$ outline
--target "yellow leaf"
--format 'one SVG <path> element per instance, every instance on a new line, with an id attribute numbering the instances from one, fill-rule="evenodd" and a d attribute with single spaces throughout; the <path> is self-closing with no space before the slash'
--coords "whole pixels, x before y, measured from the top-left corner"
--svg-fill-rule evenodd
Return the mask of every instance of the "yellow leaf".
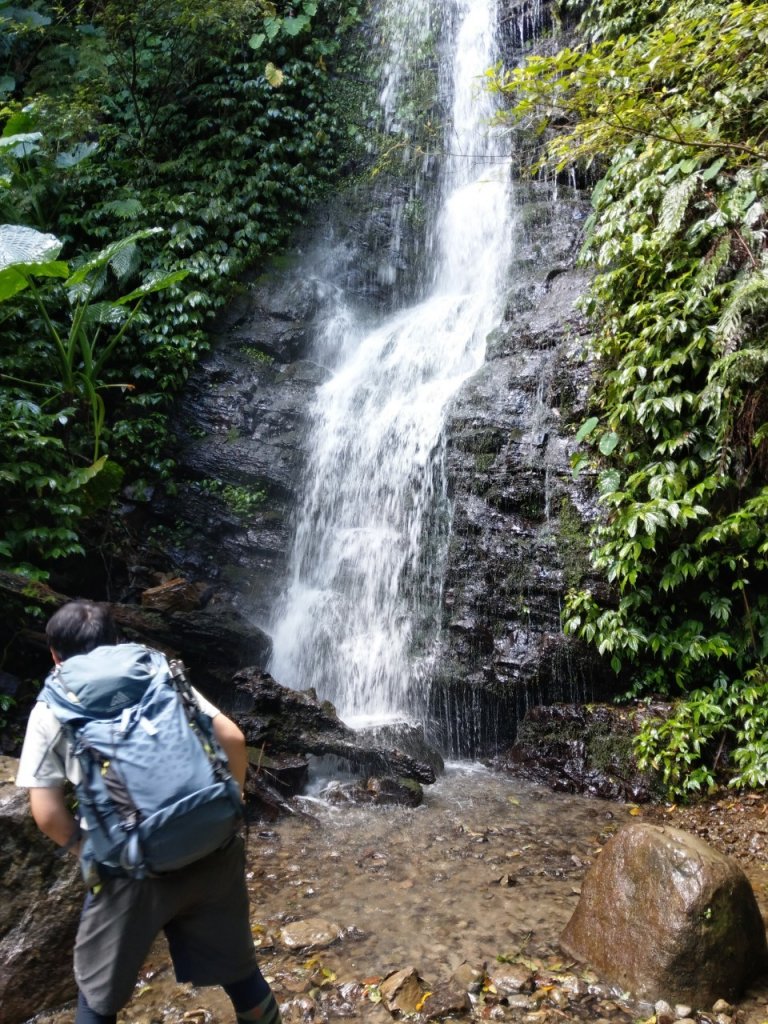
<path id="1" fill-rule="evenodd" d="M 632 806 L 629 811 L 629 814 L 633 816 L 638 816 L 642 814 L 642 812 L 640 808 L 636 806 Z"/>
<path id="2" fill-rule="evenodd" d="M 426 991 L 415 1007 L 416 1012 L 420 1012 L 423 1008 L 428 998 L 432 995 L 432 991 Z"/>
<path id="3" fill-rule="evenodd" d="M 284 78 L 284 74 L 282 70 L 278 68 L 271 62 L 266 65 L 264 73 L 266 80 L 272 88 L 278 88 L 283 84 Z"/>
<path id="4" fill-rule="evenodd" d="M 380 1003 L 382 999 L 382 994 L 378 987 L 374 986 L 369 988 L 367 994 L 369 1000 L 373 1003 Z"/>
<path id="5" fill-rule="evenodd" d="M 508 797 L 508 802 L 513 805 L 515 806 L 519 806 L 520 802 L 518 798 L 512 797 Z"/>

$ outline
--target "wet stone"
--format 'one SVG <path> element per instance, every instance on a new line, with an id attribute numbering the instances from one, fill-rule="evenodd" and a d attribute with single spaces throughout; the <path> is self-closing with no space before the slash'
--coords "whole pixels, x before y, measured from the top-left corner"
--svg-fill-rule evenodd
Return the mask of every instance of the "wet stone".
<path id="1" fill-rule="evenodd" d="M 486 973 L 486 969 L 485 964 L 474 964 L 464 960 L 453 973 L 452 979 L 458 987 L 462 988 L 469 992 L 479 992 L 485 979 Z"/>
<path id="2" fill-rule="evenodd" d="M 567 1009 L 570 1004 L 570 999 L 567 993 L 562 988 L 555 988 L 548 996 L 548 1000 L 552 1005 L 561 1010 Z"/>
<path id="3" fill-rule="evenodd" d="M 388 976 L 380 985 L 380 989 L 384 1003 L 391 1012 L 399 1011 L 403 1013 L 414 1013 L 427 991 L 415 968 L 410 966 Z"/>
<path id="4" fill-rule="evenodd" d="M 725 1014 L 729 1015 L 732 1014 L 734 1009 L 732 1005 L 723 999 L 718 999 L 712 1007 L 712 1012 L 715 1014 Z"/>
<path id="5" fill-rule="evenodd" d="M 341 938 L 342 931 L 338 926 L 321 918 L 309 918 L 288 924 L 281 929 L 280 937 L 284 945 L 289 949 L 301 949 L 305 950 L 326 948 Z"/>
<path id="6" fill-rule="evenodd" d="M 671 1006 L 665 1000 L 659 1000 L 656 1003 L 654 1008 L 657 1024 L 670 1024 L 675 1018 L 675 1014 Z"/>
<path id="7" fill-rule="evenodd" d="M 522 993 L 515 993 L 504 998 L 508 1006 L 513 1009 L 518 1009 L 527 1010 L 532 1008 L 530 997 Z"/>
<path id="8" fill-rule="evenodd" d="M 500 996 L 505 997 L 515 993 L 528 992 L 534 991 L 534 975 L 529 969 L 521 965 L 511 964 L 490 972 L 490 978 Z"/>
<path id="9" fill-rule="evenodd" d="M 429 1019 L 443 1019 L 450 1017 L 464 1015 L 472 1009 L 472 1002 L 468 993 L 454 984 L 436 986 L 423 1004 L 423 1009 Z"/>
<path id="10" fill-rule="evenodd" d="M 560 984 L 563 990 L 569 993 L 573 998 L 582 998 L 588 994 L 589 988 L 586 982 L 574 975 L 565 975 L 560 980 Z"/>

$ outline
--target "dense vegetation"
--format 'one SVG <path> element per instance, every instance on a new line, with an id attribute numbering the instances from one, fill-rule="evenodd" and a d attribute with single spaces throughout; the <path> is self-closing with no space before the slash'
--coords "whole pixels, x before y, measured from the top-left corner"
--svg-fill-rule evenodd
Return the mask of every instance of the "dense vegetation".
<path id="1" fill-rule="evenodd" d="M 568 594 L 565 627 L 600 648 L 636 697 L 661 694 L 673 698 L 673 713 L 645 725 L 638 745 L 642 762 L 659 768 L 670 791 L 680 794 L 712 785 L 725 773 L 733 785 L 754 786 L 768 783 L 768 254 L 765 199 L 768 174 L 768 8 L 764 3 L 705 0 L 598 0 L 587 5 L 571 2 L 564 9 L 582 8 L 581 44 L 548 58 L 534 57 L 515 73 L 496 72 L 491 85 L 511 97 L 509 118 L 520 131 L 541 131 L 546 150 L 541 165 L 561 171 L 571 165 L 599 176 L 582 259 L 596 274 L 584 305 L 596 329 L 591 353 L 597 374 L 590 416 L 578 432 L 574 471 L 593 469 L 604 513 L 592 536 L 592 564 L 613 583 L 612 598 L 584 588 Z"/>
<path id="2" fill-rule="evenodd" d="M 60 565 L 72 567 L 86 553 L 118 544 L 121 519 L 113 511 L 124 494 L 139 501 L 160 478 L 173 483 L 166 445 L 170 402 L 206 345 L 205 327 L 244 271 L 278 251 L 297 220 L 347 162 L 353 166 L 360 135 L 349 113 L 365 85 L 343 46 L 349 28 L 359 22 L 359 8 L 342 0 L 141 0 L 31 0 L 23 7 L 0 0 L 0 263 L 0 480 L 2 484 L 1 565 L 32 578 L 45 578 Z"/>

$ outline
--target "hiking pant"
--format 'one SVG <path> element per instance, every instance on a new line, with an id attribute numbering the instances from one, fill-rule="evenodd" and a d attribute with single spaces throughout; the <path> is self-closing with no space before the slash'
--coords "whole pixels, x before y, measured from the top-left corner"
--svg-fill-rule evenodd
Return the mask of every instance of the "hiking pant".
<path id="1" fill-rule="evenodd" d="M 199 985 L 227 985 L 252 975 L 257 966 L 249 918 L 249 906 L 245 878 L 244 844 L 238 835 L 227 844 L 207 857 L 177 871 L 141 880 L 120 877 L 108 878 L 87 896 L 75 944 L 75 979 L 90 1008 L 100 1015 L 117 1013 L 131 998 L 140 970 L 158 933 L 166 934 L 177 981 Z"/>

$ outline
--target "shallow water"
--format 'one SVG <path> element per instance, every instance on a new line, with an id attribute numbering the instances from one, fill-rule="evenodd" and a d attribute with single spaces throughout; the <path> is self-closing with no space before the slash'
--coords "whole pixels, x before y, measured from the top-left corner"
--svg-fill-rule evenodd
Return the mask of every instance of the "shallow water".
<path id="1" fill-rule="evenodd" d="M 519 1007 L 474 1005 L 471 1018 L 534 1022 L 610 1020 L 616 1024 L 649 1018 L 653 1008 L 628 1004 L 598 985 L 591 974 L 565 961 L 556 943 L 578 900 L 580 880 L 602 845 L 632 815 L 630 806 L 564 795 L 471 764 L 451 765 L 434 786 L 425 788 L 425 802 L 419 809 L 330 806 L 313 797 L 301 799 L 296 817 L 249 830 L 248 851 L 253 930 L 263 972 L 271 981 L 287 1023 L 345 1019 L 387 1022 L 391 1014 L 369 1000 L 371 986 L 391 972 L 413 965 L 429 990 L 446 983 L 463 960 L 498 971 L 500 958 L 535 965 L 542 992 L 552 990 L 546 1002 Z M 200 1024 L 234 1020 L 227 998 L 218 990 L 175 984 L 163 939 L 159 940 L 147 962 L 132 1001 L 118 1018 L 126 1024 L 169 1024 L 183 1020 Z M 285 923 L 319 917 L 343 931 L 341 940 L 315 952 L 287 950 L 279 935 Z M 766 1020 L 765 990 L 743 1005 L 740 1021 L 751 1024 Z M 590 992 L 574 1000 L 561 991 L 559 1004 L 550 1005 L 568 974 Z M 46 1024 L 70 1024 L 72 1008 L 45 1015 Z"/>
<path id="2" fill-rule="evenodd" d="M 250 844 L 255 919 L 270 929 L 288 917 L 324 916 L 344 929 L 359 929 L 365 935 L 346 943 L 348 971 L 360 975 L 379 975 L 412 963 L 430 984 L 447 978 L 463 960 L 492 960 L 513 950 L 555 951 L 557 938 L 575 906 L 580 876 L 599 846 L 629 813 L 624 807 L 559 795 L 475 766 L 451 766 L 435 785 L 426 789 L 424 805 L 414 810 L 399 808 L 334 807 L 303 801 L 316 820 L 295 819 L 280 824 L 269 837 L 252 836 Z"/>

